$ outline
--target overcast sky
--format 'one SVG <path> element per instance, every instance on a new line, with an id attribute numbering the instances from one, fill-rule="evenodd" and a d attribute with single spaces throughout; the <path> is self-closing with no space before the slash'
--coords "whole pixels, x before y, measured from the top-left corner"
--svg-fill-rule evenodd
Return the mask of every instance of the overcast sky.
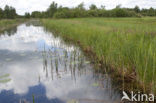
<path id="1" fill-rule="evenodd" d="M 111 9 L 115 7 L 117 6 L 115 5 L 121 4 L 123 8 L 124 7 L 135 7 L 133 6 L 137 5 L 141 8 L 147 8 L 151 7 L 156 8 L 156 0 L 0 0 L 0 7 L 3 8 L 7 4 L 16 8 L 17 12 L 17 13 L 22 15 L 26 12 L 30 12 L 38 10 L 39 11 L 45 11 L 49 6 L 52 2 L 53 1 L 54 1 L 60 5 L 65 6 L 71 7 L 75 7 L 76 6 L 82 2 L 84 2 L 85 6 L 86 7 L 87 7 L 91 4 L 96 4 L 99 8 L 101 4 L 106 6 L 106 9 Z"/>

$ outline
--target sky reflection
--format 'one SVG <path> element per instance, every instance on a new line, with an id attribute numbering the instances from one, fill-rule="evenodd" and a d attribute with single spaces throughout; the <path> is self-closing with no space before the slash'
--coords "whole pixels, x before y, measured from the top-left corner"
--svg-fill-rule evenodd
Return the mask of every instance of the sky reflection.
<path id="1" fill-rule="evenodd" d="M 102 101 L 106 101 L 112 103 L 112 101 L 120 100 L 120 96 L 117 92 L 112 89 L 111 84 L 111 79 L 103 76 L 99 78 L 100 75 L 96 75 L 91 64 L 87 60 L 83 55 L 79 49 L 71 45 L 67 45 L 59 38 L 55 38 L 51 33 L 46 31 L 42 26 L 36 26 L 23 24 L 18 26 L 11 35 L 7 35 L 7 32 L 0 36 L 0 71 L 1 69 L 0 76 L 0 102 L 7 103 L 18 103 L 26 101 L 32 103 L 32 95 L 34 95 L 36 103 L 65 103 L 71 100 L 75 100 L 81 103 L 91 103 L 88 101 Z"/>

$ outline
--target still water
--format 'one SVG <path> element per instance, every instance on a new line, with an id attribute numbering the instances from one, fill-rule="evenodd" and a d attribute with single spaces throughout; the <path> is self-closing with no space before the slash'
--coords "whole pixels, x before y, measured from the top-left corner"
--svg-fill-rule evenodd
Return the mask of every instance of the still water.
<path id="1" fill-rule="evenodd" d="M 98 71 L 94 67 L 86 57 L 83 54 L 79 48 L 65 43 L 59 37 L 55 37 L 52 33 L 47 31 L 41 26 L 35 23 L 28 22 L 20 25 L 19 26 L 6 31 L 0 35 L 0 103 L 119 103 L 121 97 L 119 93 L 112 87 L 111 79 L 107 74 L 103 74 Z"/>

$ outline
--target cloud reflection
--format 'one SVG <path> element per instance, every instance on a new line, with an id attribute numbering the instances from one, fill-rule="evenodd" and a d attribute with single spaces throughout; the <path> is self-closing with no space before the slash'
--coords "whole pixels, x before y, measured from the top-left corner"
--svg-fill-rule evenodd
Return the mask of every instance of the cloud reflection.
<path id="1" fill-rule="evenodd" d="M 114 95 L 110 98 L 109 90 L 104 89 L 97 87 L 92 86 L 95 82 L 93 77 L 94 73 L 91 65 L 87 64 L 85 58 L 80 51 L 76 48 L 72 46 L 68 46 L 63 43 L 60 38 L 55 38 L 50 32 L 46 32 L 43 27 L 39 26 L 38 27 L 34 26 L 27 26 L 24 24 L 17 27 L 17 31 L 15 34 L 8 36 L 6 34 L 0 37 L 0 57 L 1 55 L 0 62 L 1 70 L 0 75 L 9 74 L 11 81 L 4 83 L 0 83 L 0 95 L 4 90 L 6 91 L 13 90 L 13 93 L 23 96 L 26 98 L 28 97 L 26 95 L 30 93 L 30 87 L 35 89 L 36 86 L 43 85 L 45 89 L 45 94 L 40 93 L 40 95 L 44 95 L 50 100 L 56 98 L 58 98 L 64 101 L 67 101 L 74 98 L 77 99 L 81 99 L 85 98 L 90 99 L 96 99 L 103 100 L 103 99 L 111 101 L 112 99 L 112 97 L 119 100 L 120 96 L 116 94 L 118 93 L 113 90 L 112 91 Z M 102 81 L 100 85 L 106 85 L 112 81 L 107 79 L 107 81 Z M 111 85 L 110 87 L 109 89 L 111 89 Z"/>

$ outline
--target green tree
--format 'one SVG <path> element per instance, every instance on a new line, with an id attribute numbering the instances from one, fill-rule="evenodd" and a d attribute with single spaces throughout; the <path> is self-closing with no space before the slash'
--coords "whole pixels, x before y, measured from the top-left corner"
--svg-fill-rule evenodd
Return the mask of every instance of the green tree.
<path id="1" fill-rule="evenodd" d="M 4 9 L 4 18 L 9 18 L 10 17 L 9 12 L 10 10 L 8 5 L 6 5 Z"/>
<path id="2" fill-rule="evenodd" d="M 25 14 L 25 18 L 30 18 L 30 13 L 26 12 Z"/>
<path id="3" fill-rule="evenodd" d="M 54 13 L 58 12 L 57 11 L 57 3 L 53 2 L 52 3 L 48 9 L 47 8 L 47 13 L 48 17 L 53 17 Z"/>
<path id="4" fill-rule="evenodd" d="M 33 13 L 32 11 L 31 17 L 36 18 L 42 18 L 42 13 L 38 11 L 34 11 Z"/>
<path id="5" fill-rule="evenodd" d="M 4 18 L 3 17 L 3 11 L 0 7 L 0 19 Z"/>
<path id="6" fill-rule="evenodd" d="M 104 10 L 105 10 L 105 6 L 103 5 L 101 5 L 101 9 Z"/>
<path id="7" fill-rule="evenodd" d="M 155 16 L 155 10 L 151 7 L 148 11 L 148 16 Z"/>
<path id="8" fill-rule="evenodd" d="M 7 4 L 4 9 L 3 15 L 4 13 L 4 18 L 11 19 L 13 19 L 17 16 L 15 8 L 14 8 L 10 6 L 10 8 Z"/>
<path id="9" fill-rule="evenodd" d="M 96 10 L 97 8 L 95 4 L 91 4 L 93 5 L 90 5 L 89 9 L 90 7 L 90 10 Z"/>
<path id="10" fill-rule="evenodd" d="M 17 15 L 16 16 L 16 12 L 15 8 L 11 7 L 10 8 L 9 13 L 9 17 L 10 19 L 14 19 Z"/>
<path id="11" fill-rule="evenodd" d="M 85 10 L 83 1 L 82 3 L 81 3 L 75 8 L 81 10 Z"/>
<path id="12" fill-rule="evenodd" d="M 115 7 L 117 8 L 121 8 L 122 5 L 120 4 Z"/>
<path id="13" fill-rule="evenodd" d="M 135 6 L 134 10 L 137 14 L 138 12 L 139 14 L 140 10 L 139 6 Z"/>

